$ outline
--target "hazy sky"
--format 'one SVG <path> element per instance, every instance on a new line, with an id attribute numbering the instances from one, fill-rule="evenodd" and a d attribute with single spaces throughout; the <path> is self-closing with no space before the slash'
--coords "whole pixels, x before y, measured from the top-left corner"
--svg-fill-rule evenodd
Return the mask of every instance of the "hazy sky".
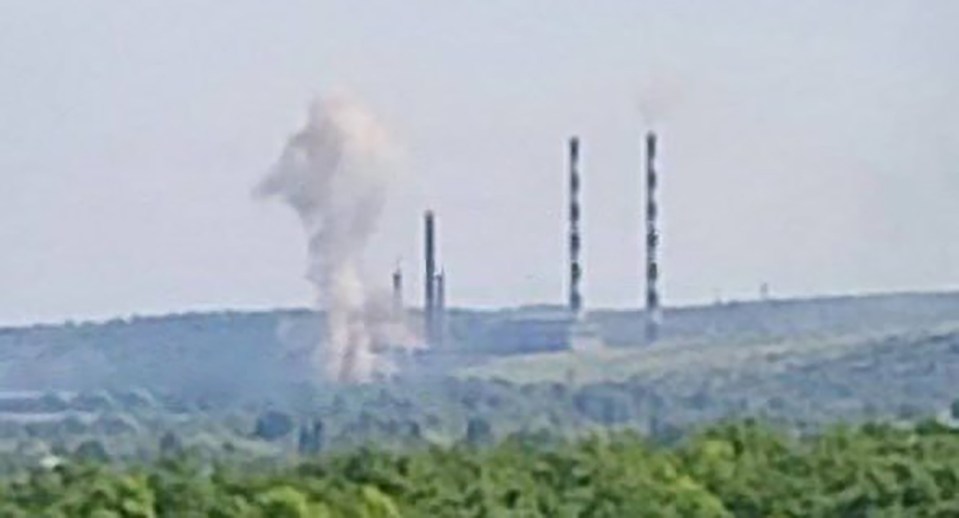
<path id="1" fill-rule="evenodd" d="M 336 87 L 351 90 L 382 115 L 406 150 L 385 219 L 366 260 L 371 282 L 386 284 L 397 256 L 407 268 L 408 297 L 419 304 L 421 211 L 436 208 L 451 304 L 481 306 L 562 300 L 564 289 L 565 139 L 574 132 L 583 138 L 585 291 L 587 306 L 633 306 L 641 300 L 640 142 L 648 114 L 661 132 L 664 291 L 669 304 L 754 296 L 763 280 L 779 295 L 957 288 L 959 275 L 959 2 L 951 1 L 534 1 L 137 1 L 11 0 L 0 3 L 0 322 L 15 323 L 226 307 L 237 308 L 307 305 L 311 298 L 305 272 L 305 244 L 297 220 L 286 207 L 252 200 L 250 191 L 278 155 L 286 138 L 302 124 L 310 97 Z"/>

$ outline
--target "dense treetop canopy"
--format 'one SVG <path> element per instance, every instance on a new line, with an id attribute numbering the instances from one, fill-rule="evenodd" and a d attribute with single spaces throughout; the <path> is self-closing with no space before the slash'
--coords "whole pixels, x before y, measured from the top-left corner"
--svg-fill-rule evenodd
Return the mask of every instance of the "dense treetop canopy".
<path id="1" fill-rule="evenodd" d="M 70 458 L 53 467 L 37 468 L 9 475 L 0 482 L 0 516 L 182 517 L 189 516 L 304 517 L 493 516 L 786 516 L 956 516 L 959 511 L 959 432 L 931 421 L 911 428 L 869 424 L 856 428 L 835 428 L 814 437 L 801 438 L 749 421 L 714 425 L 667 447 L 629 433 L 571 441 L 516 436 L 489 448 L 464 444 L 394 452 L 366 449 L 275 464 L 248 464 L 226 461 L 211 463 L 178 453 L 154 463 L 122 467 L 91 459 Z"/>

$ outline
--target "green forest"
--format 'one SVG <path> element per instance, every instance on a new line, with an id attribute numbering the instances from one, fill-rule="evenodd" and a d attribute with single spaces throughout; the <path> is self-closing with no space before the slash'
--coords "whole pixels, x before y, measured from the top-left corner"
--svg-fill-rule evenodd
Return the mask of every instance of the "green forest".
<path id="1" fill-rule="evenodd" d="M 710 425 L 666 444 L 626 432 L 571 440 L 531 435 L 517 436 L 492 444 L 482 444 L 487 431 L 474 423 L 470 439 L 457 444 L 392 451 L 365 448 L 289 460 L 204 462 L 182 450 L 148 463 L 125 465 L 105 462 L 90 454 L 66 458 L 53 465 L 26 469 L 6 475 L 0 485 L 0 516 L 9 517 L 285 517 L 596 516 L 754 516 L 799 517 L 822 516 L 959 516 L 959 431 L 931 421 L 915 425 L 865 424 L 854 427 L 837 427 L 807 437 L 747 420 Z"/>

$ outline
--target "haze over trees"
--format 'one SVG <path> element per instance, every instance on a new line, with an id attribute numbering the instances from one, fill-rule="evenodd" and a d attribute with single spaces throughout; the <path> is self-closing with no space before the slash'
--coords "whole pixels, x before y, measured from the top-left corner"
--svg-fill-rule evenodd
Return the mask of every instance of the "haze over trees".
<path id="1" fill-rule="evenodd" d="M 921 514 L 948 516 L 955 510 L 957 392 L 954 381 L 959 375 L 959 295 L 942 294 L 728 304 L 668 311 L 662 344 L 651 347 L 633 343 L 642 315 L 628 312 L 595 312 L 588 315 L 608 344 L 599 351 L 508 352 L 484 342 L 514 311 L 451 311 L 448 347 L 413 358 L 399 378 L 355 385 L 319 383 L 304 356 L 322 331 L 322 319 L 307 311 L 199 314 L 0 330 L 0 498 L 3 516 L 65 515 L 182 516 L 188 511 L 226 516 L 445 516 L 460 508 L 477 515 L 511 512 L 529 515 L 644 515 L 756 516 L 863 515 L 876 511 L 921 510 Z"/>

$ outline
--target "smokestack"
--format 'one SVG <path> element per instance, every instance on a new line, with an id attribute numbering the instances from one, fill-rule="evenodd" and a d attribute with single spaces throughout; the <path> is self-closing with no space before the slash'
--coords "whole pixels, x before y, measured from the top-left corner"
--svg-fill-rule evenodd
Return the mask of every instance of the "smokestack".
<path id="1" fill-rule="evenodd" d="M 580 261 L 580 253 L 581 243 L 579 223 L 580 217 L 579 193 L 580 189 L 579 162 L 579 139 L 575 136 L 569 139 L 569 246 L 569 310 L 576 319 L 581 315 L 583 302 L 580 287 L 582 272 Z"/>
<path id="2" fill-rule="evenodd" d="M 657 173 L 655 165 L 657 136 L 651 131 L 646 134 L 645 140 L 646 148 L 646 311 L 645 334 L 648 343 L 654 342 L 658 339 L 662 318 L 658 285 L 659 276 L 658 253 L 659 239 L 658 226 L 658 208 L 656 200 L 657 178 Z"/>
<path id="3" fill-rule="evenodd" d="M 399 319 L 403 317 L 404 310 L 403 295 L 403 280 L 401 267 L 398 263 L 392 275 L 392 309 L 394 318 Z"/>
<path id="4" fill-rule="evenodd" d="M 446 330 L 446 301 L 445 297 L 446 293 L 445 282 L 445 270 L 441 270 L 435 280 L 435 300 L 436 304 L 434 318 L 435 329 L 434 338 L 437 346 L 442 346 L 445 338 Z"/>
<path id="5" fill-rule="evenodd" d="M 425 274 L 424 325 L 424 338 L 429 345 L 433 344 L 435 336 L 435 312 L 436 306 L 435 297 L 436 293 L 435 286 L 436 276 L 435 253 L 435 227 L 434 214 L 431 210 L 427 210 L 424 217 L 425 227 Z"/>

